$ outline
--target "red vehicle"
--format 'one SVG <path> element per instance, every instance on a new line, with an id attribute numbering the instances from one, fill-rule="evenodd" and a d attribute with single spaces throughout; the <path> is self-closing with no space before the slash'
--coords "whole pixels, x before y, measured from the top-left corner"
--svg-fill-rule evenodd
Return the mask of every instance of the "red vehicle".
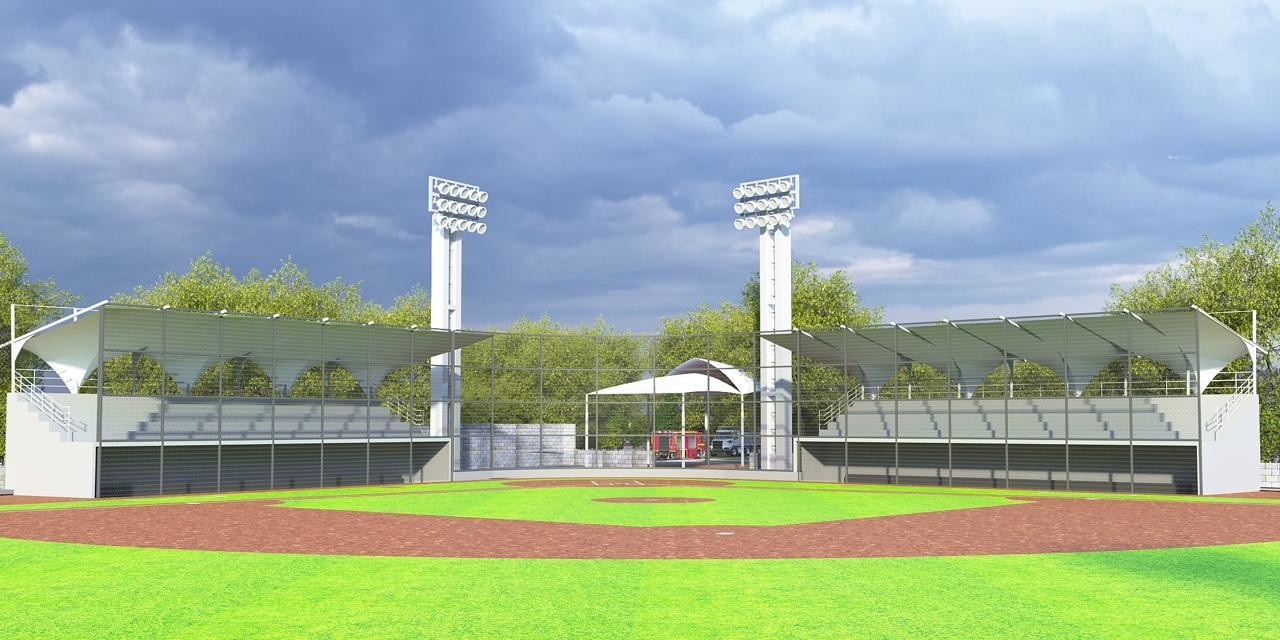
<path id="1" fill-rule="evenodd" d="M 705 445 L 702 432 L 686 431 L 658 431 L 651 434 L 651 449 L 659 459 L 697 459 L 703 456 L 705 449 Z"/>

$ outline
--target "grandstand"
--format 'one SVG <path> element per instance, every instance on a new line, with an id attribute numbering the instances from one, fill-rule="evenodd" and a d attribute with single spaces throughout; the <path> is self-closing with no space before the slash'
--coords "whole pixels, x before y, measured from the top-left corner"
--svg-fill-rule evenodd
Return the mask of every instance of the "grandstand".
<path id="1" fill-rule="evenodd" d="M 37 370 L 15 370 L 8 399 L 8 485 L 21 494 L 108 496 L 439 481 L 503 476 L 626 475 L 693 475 L 854 482 L 1151 492 L 1220 493 L 1258 489 L 1258 410 L 1254 366 L 1258 346 L 1201 309 L 1144 313 L 1095 313 L 706 336 L 547 336 L 368 325 L 101 303 L 73 311 L 13 340 L 13 354 L 32 353 L 42 361 Z M 701 446 L 680 460 L 661 460 L 652 447 L 654 433 L 701 433 Z M 784 348 L 794 359 L 767 372 L 757 358 L 761 342 Z M 770 438 L 785 439 L 790 458 L 771 466 L 760 460 Z M 791 379 L 780 395 L 751 391 L 752 379 Z M 765 414 L 789 414 L 785 432 L 770 434 L 761 428 Z M 674 398 L 658 388 L 674 378 L 685 384 Z M 742 379 L 729 393 L 721 393 L 729 372 Z"/>

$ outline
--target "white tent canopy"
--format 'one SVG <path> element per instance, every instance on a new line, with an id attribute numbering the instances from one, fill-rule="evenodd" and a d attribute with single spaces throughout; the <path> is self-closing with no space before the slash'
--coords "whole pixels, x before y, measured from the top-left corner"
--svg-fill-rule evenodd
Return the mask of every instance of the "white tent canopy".
<path id="1" fill-rule="evenodd" d="M 755 380 L 740 370 L 724 363 L 694 357 L 673 369 L 667 375 L 626 383 L 593 391 L 586 395 L 647 395 L 713 393 L 735 394 L 741 396 L 756 392 Z"/>
<path id="2" fill-rule="evenodd" d="M 666 375 L 622 384 L 596 390 L 585 395 L 585 428 L 589 445 L 590 433 L 590 403 L 592 396 L 639 395 L 670 395 L 679 394 L 681 398 L 681 431 L 685 430 L 685 396 L 692 394 L 708 395 L 714 393 L 738 395 L 740 399 L 740 414 L 739 437 L 745 436 L 745 396 L 756 392 L 756 382 L 740 370 L 725 363 L 699 358 L 692 358 L 675 367 Z M 709 415 L 704 414 L 703 432 L 709 431 Z M 682 443 L 680 447 L 682 466 L 685 461 L 683 454 L 685 448 Z M 745 459 L 745 447 L 740 447 L 740 455 Z"/>

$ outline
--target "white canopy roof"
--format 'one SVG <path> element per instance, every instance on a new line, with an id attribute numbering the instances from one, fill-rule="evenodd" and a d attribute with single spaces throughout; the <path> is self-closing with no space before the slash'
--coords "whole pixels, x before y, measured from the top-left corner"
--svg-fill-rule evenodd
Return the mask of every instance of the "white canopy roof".
<path id="1" fill-rule="evenodd" d="M 342 365 L 367 389 L 377 385 L 390 371 L 490 338 L 487 333 L 344 323 L 289 318 L 230 314 L 224 316 L 207 312 L 118 305 L 104 301 L 47 324 L 13 340 L 11 352 L 12 365 L 21 351 L 32 352 L 48 363 L 71 393 L 77 393 L 85 378 L 98 367 L 100 349 L 108 358 L 123 353 L 141 353 L 163 360 L 163 369 L 180 385 L 191 385 L 204 370 L 222 360 L 238 357 L 252 361 L 274 377 L 277 384 L 292 384 L 301 372 L 322 363 Z"/>
<path id="2" fill-rule="evenodd" d="M 720 393 L 740 395 L 755 393 L 755 381 L 738 369 L 724 363 L 697 358 L 693 358 L 676 367 L 667 375 L 626 383 L 594 391 L 587 395 L 638 395 Z"/>
<path id="3" fill-rule="evenodd" d="M 968 386 L 979 385 L 992 371 L 1007 361 L 1023 360 L 1044 365 L 1072 384 L 1085 384 L 1110 363 L 1124 359 L 1130 354 L 1164 364 L 1177 373 L 1195 372 L 1202 391 L 1229 362 L 1240 357 L 1256 358 L 1259 347 L 1199 308 L 1134 314 L 1124 312 L 958 321 L 780 332 L 762 337 L 812 361 L 844 370 L 869 387 L 882 387 L 897 370 L 911 363 L 926 363 L 948 374 L 952 382 Z"/>

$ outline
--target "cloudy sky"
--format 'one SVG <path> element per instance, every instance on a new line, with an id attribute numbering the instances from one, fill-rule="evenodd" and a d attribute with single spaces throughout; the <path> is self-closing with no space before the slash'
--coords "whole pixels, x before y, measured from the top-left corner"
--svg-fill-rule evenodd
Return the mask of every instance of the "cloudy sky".
<path id="1" fill-rule="evenodd" d="M 896 321 L 1094 309 L 1114 282 L 1126 282 L 1204 234 L 1226 240 L 1280 189 L 1280 2 L 939 2 L 388 2 L 317 3 L 133 2 L 112 10 L 97 2 L 0 2 L 0 227 L 27 255 L 34 271 L 93 301 L 184 266 L 206 250 L 239 271 L 293 256 L 317 277 L 362 280 L 369 296 L 384 302 L 430 277 L 426 177 L 435 173 L 477 183 L 492 191 L 489 234 L 465 239 L 465 323 L 477 327 L 544 312 L 571 323 L 602 316 L 628 329 L 653 329 L 658 318 L 706 301 L 734 298 L 757 262 L 754 236 L 732 230 L 729 189 L 737 180 L 799 172 L 806 196 L 795 226 L 795 257 L 851 272 L 864 297 Z"/>

